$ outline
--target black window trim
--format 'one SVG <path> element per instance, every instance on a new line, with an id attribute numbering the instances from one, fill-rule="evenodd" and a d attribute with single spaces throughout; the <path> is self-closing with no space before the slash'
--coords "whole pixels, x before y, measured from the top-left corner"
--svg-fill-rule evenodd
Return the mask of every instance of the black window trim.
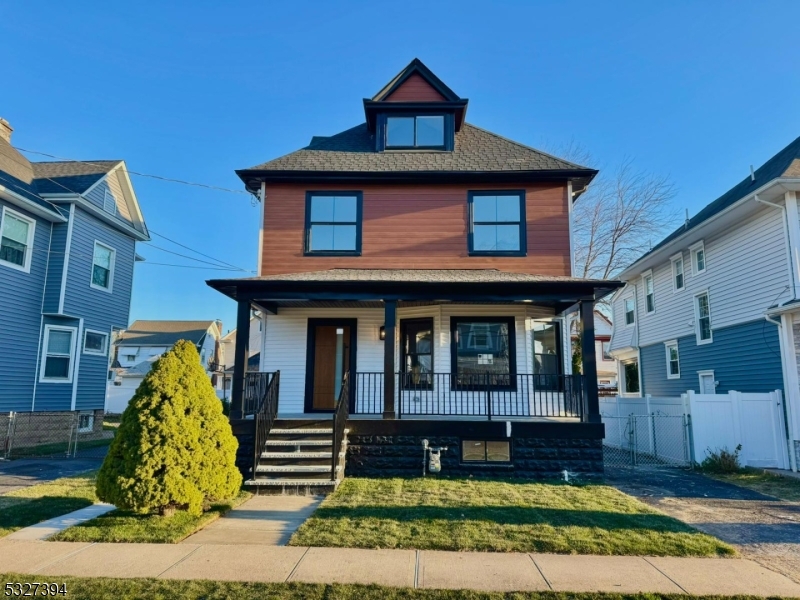
<path id="1" fill-rule="evenodd" d="M 514 190 L 472 190 L 468 191 L 468 217 L 469 221 L 468 234 L 468 256 L 492 256 L 523 257 L 527 256 L 527 232 L 526 209 L 526 192 L 522 189 L 516 189 Z M 520 249 L 517 251 L 500 251 L 494 250 L 486 251 L 474 250 L 474 225 L 475 227 L 473 203 L 476 196 L 514 195 L 518 195 L 520 200 L 520 219 L 519 223 L 509 222 L 492 222 L 492 224 L 499 225 L 510 225 L 515 224 L 519 226 L 520 234 Z M 479 222 L 478 225 L 491 223 Z"/>
<path id="2" fill-rule="evenodd" d="M 487 316 L 451 316 L 450 321 L 451 384 L 451 390 L 459 387 L 464 388 L 469 386 L 461 386 L 457 383 L 458 371 L 458 364 L 457 357 L 458 345 L 456 339 L 457 327 L 459 323 L 468 322 L 503 323 L 508 324 L 509 330 L 509 380 L 510 385 L 506 386 L 501 385 L 493 386 L 492 389 L 500 391 L 516 391 L 516 376 L 517 372 L 516 357 L 516 328 L 515 317 L 511 316 L 507 317 Z"/>
<path id="3" fill-rule="evenodd" d="M 362 250 L 362 231 L 363 219 L 362 215 L 363 199 L 363 192 L 359 191 L 345 190 L 339 190 L 333 191 L 328 190 L 324 191 L 306 191 L 305 212 L 304 249 L 304 256 L 361 256 Z M 311 208 L 311 199 L 315 196 L 326 196 L 330 197 L 341 196 L 355 196 L 357 202 L 356 209 L 356 250 L 334 251 L 336 250 L 315 251 L 310 250 Z M 341 225 L 346 223 L 335 223 Z M 321 222 L 317 224 L 327 224 Z"/>
<path id="4" fill-rule="evenodd" d="M 454 125 L 454 113 L 445 111 L 432 109 L 430 110 L 408 110 L 385 112 L 379 115 L 378 123 L 380 134 L 376 138 L 378 145 L 377 150 L 388 152 L 400 151 L 407 152 L 433 152 L 452 151 L 454 148 L 454 138 L 455 134 Z M 444 119 L 444 135 L 443 144 L 438 146 L 389 146 L 387 143 L 387 118 L 394 117 L 407 118 L 412 117 L 416 118 L 420 116 L 442 116 Z M 415 137 L 416 135 L 416 123 L 415 125 Z"/>
<path id="5" fill-rule="evenodd" d="M 419 317 L 417 318 L 400 319 L 400 341 L 401 345 L 400 352 L 401 366 L 400 371 L 404 376 L 406 373 L 406 351 L 404 341 L 408 325 L 429 323 L 432 335 L 431 344 L 431 366 L 433 370 L 431 373 L 431 383 L 408 384 L 405 377 L 401 377 L 401 389 L 406 390 L 433 390 L 435 383 L 434 371 L 435 349 L 435 325 L 433 317 Z"/>

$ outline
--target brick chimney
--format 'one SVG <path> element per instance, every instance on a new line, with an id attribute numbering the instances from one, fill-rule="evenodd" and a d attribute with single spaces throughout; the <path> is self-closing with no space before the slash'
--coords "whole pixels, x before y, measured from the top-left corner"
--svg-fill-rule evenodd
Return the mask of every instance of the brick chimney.
<path id="1" fill-rule="evenodd" d="M 13 130 L 8 121 L 0 117 L 0 137 L 7 142 L 10 143 L 11 137 Z"/>

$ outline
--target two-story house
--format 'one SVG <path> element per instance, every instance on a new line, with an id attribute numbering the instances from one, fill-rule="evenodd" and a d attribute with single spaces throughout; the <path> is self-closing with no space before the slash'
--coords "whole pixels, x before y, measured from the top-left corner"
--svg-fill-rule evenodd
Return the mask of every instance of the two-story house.
<path id="1" fill-rule="evenodd" d="M 468 100 L 457 95 L 417 59 L 413 61 L 372 98 L 363 100 L 364 122 L 332 136 L 315 136 L 305 148 L 238 172 L 247 189 L 262 200 L 258 277 L 208 281 L 210 285 L 239 303 L 231 418 L 243 452 L 240 464 L 251 486 L 320 485 L 347 474 L 421 474 L 425 443 L 447 447 L 441 458 L 444 473 L 487 473 L 523 477 L 555 476 L 565 469 L 590 475 L 602 472 L 602 427 L 599 416 L 593 330 L 593 303 L 615 289 L 619 283 L 572 277 L 571 209 L 597 173 L 466 123 Z M 249 337 L 244 334 L 253 308 L 266 315 L 260 373 L 244 373 Z M 570 335 L 564 316 L 577 310 L 583 317 L 584 376 L 571 374 Z M 302 441 L 296 430 L 306 423 L 326 439 Z"/>
<path id="2" fill-rule="evenodd" d="M 627 395 L 677 396 L 690 390 L 703 394 L 723 394 L 733 391 L 755 393 L 783 390 L 791 440 L 800 445 L 800 392 L 795 341 L 800 333 L 800 225 L 796 195 L 800 187 L 800 141 L 799 137 L 720 197 L 714 200 L 619 275 L 626 285 L 613 296 L 614 332 L 610 351 L 620 360 L 620 392 Z"/>
<path id="3" fill-rule="evenodd" d="M 594 319 L 595 345 L 598 384 L 601 394 L 608 395 L 617 391 L 617 372 L 618 368 L 616 359 L 610 354 L 610 345 L 613 328 L 611 320 L 599 310 L 595 310 Z M 577 353 L 580 341 L 578 326 L 579 322 L 573 321 L 572 325 L 573 353 Z"/>
<path id="4" fill-rule="evenodd" d="M 95 419 L 93 413 L 103 411 L 112 335 L 128 323 L 137 242 L 150 239 L 124 162 L 120 160 L 81 162 L 30 162 L 11 145 L 12 127 L 0 118 L 0 311 L 0 411 L 82 411 L 88 413 L 82 426 L 94 421 L 99 428 L 102 419 Z"/>
<path id="5" fill-rule="evenodd" d="M 220 395 L 222 390 L 222 379 L 218 375 L 221 352 L 221 321 L 210 320 L 200 321 L 168 320 L 137 320 L 117 336 L 113 345 L 113 359 L 111 373 L 108 383 L 106 411 L 110 413 L 122 413 L 142 381 L 158 358 L 171 349 L 178 341 L 185 340 L 192 342 L 196 347 L 202 364 Z"/>

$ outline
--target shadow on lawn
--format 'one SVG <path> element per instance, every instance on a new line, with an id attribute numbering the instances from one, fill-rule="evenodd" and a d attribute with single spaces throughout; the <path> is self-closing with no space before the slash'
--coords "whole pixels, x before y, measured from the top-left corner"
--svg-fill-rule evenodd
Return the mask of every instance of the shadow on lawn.
<path id="1" fill-rule="evenodd" d="M 13 498 L 20 501 L 0 509 L 0 532 L 5 529 L 16 529 L 30 526 L 49 519 L 61 516 L 70 512 L 90 506 L 92 502 L 84 498 L 80 498 L 64 496 L 50 496 L 33 499 L 21 498 Z"/>
<path id="2" fill-rule="evenodd" d="M 322 507 L 316 510 L 313 517 L 320 519 L 378 519 L 405 522 L 423 520 L 468 521 L 483 521 L 503 525 L 549 525 L 555 527 L 595 527 L 608 530 L 620 530 L 647 529 L 660 532 L 696 532 L 695 529 L 669 516 L 649 513 L 625 513 L 532 507 L 464 507 L 460 508 L 427 506 L 402 507 L 398 506 L 376 507 Z"/>

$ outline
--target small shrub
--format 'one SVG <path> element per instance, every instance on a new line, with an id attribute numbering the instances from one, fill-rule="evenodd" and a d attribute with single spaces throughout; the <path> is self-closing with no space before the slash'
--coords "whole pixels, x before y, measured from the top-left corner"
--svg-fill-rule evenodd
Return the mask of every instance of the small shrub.
<path id="1" fill-rule="evenodd" d="M 157 512 L 163 515 L 184 508 L 191 514 L 199 515 L 210 502 L 232 498 L 240 487 L 242 478 L 235 466 L 237 442 L 222 411 L 222 406 L 201 364 L 197 349 L 189 341 L 179 341 L 173 349 L 158 359 L 141 383 L 122 416 L 119 428 L 97 477 L 97 494 L 99 498 L 120 508 L 142 513 Z"/>
<path id="2" fill-rule="evenodd" d="M 739 458 L 742 446 L 739 444 L 732 453 L 726 448 L 719 449 L 715 452 L 707 448 L 707 455 L 700 466 L 702 470 L 714 473 L 735 473 L 742 469 Z"/>

